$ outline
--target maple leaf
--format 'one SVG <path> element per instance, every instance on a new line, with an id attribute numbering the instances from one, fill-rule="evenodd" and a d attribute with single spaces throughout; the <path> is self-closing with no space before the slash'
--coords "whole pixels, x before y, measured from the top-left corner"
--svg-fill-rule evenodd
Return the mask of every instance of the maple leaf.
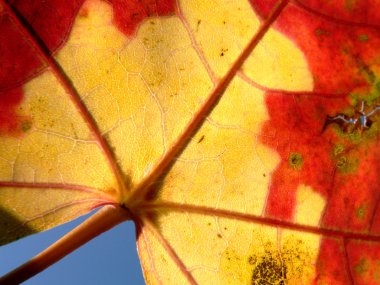
<path id="1" fill-rule="evenodd" d="M 378 159 L 380 88 L 379 77 L 380 15 L 375 4 L 363 1 L 227 1 L 206 2 L 202 1 L 68 1 L 62 8 L 57 1 L 0 1 L 0 243 L 5 244 L 25 236 L 60 225 L 97 208 L 101 208 L 86 221 L 29 262 L 2 278 L 2 284 L 18 283 L 37 273 L 99 234 L 126 220 L 133 220 L 136 226 L 139 254 L 146 282 L 150 284 L 315 284 L 376 284 L 378 280 L 380 228 L 379 210 Z"/>

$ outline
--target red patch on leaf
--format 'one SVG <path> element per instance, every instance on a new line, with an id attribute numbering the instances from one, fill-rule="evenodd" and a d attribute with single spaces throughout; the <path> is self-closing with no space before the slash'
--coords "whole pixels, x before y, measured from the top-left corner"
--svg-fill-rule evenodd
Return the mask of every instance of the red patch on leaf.
<path id="1" fill-rule="evenodd" d="M 375 206 L 374 213 L 370 223 L 370 229 L 371 233 L 378 235 L 380 235 L 380 208 L 379 201 L 380 197 L 378 197 L 378 198 L 375 202 L 374 200 Z"/>
<path id="2" fill-rule="evenodd" d="M 270 14 L 273 9 L 278 2 L 278 0 L 249 0 L 252 6 L 262 18 L 267 18 Z"/>
<path id="3" fill-rule="evenodd" d="M 7 14 L 2 14 L 0 17 L 0 61 L 1 65 L 0 72 L 0 90 L 3 90 L 13 86 L 18 85 L 36 73 L 36 69 L 40 67 L 42 63 L 35 53 L 35 50 L 31 48 L 15 25 Z"/>
<path id="4" fill-rule="evenodd" d="M 20 104 L 23 98 L 23 92 L 20 87 L 26 81 L 41 72 L 46 66 L 37 51 L 33 46 L 33 42 L 38 44 L 51 53 L 58 49 L 66 40 L 75 17 L 83 1 L 66 1 L 63 6 L 61 0 L 43 0 L 39 1 L 11 1 L 10 5 L 16 16 L 7 13 L 3 7 L 0 13 L 0 61 L 1 65 L 0 74 L 0 134 L 17 135 L 28 130 L 31 126 L 29 119 L 23 116 L 18 115 L 16 111 L 18 104 Z M 17 25 L 17 21 L 21 22 L 28 32 L 26 33 Z"/>
<path id="5" fill-rule="evenodd" d="M 375 211 L 379 211 L 378 202 L 380 198 L 380 178 L 378 174 L 380 169 L 380 151 L 378 142 L 374 141 L 365 142 L 364 145 L 353 145 L 337 135 L 335 131 L 331 125 L 322 133 L 326 114 L 336 114 L 338 110 L 348 105 L 344 99 L 325 99 L 312 96 L 287 96 L 276 94 L 268 94 L 266 100 L 271 120 L 266 122 L 263 127 L 262 141 L 277 151 L 282 159 L 279 165 L 273 174 L 271 181 L 270 193 L 267 204 L 267 215 L 286 220 L 292 220 L 295 208 L 296 189 L 302 184 L 310 186 L 325 197 L 328 202 L 320 224 L 332 228 L 341 229 L 367 233 L 371 228 L 372 223 L 377 223 L 375 216 Z"/>
<path id="6" fill-rule="evenodd" d="M 339 229 L 346 229 L 357 232 L 368 233 L 374 220 L 375 213 L 380 195 L 380 179 L 379 175 L 380 167 L 380 156 L 379 143 L 373 141 L 364 146 L 360 145 L 354 146 L 340 155 L 348 166 L 355 168 L 349 173 L 341 173 L 337 172 L 334 178 L 333 190 L 328 198 L 328 202 L 323 219 L 322 225 Z"/>
<path id="7" fill-rule="evenodd" d="M 49 51 L 54 51 L 64 43 L 71 30 L 71 28 L 78 12 L 84 0 L 75 0 L 65 1 L 63 6 L 61 0 L 40 0 L 38 1 L 12 1 L 11 4 L 28 26 L 43 43 Z"/>
<path id="8" fill-rule="evenodd" d="M 16 107 L 22 100 L 22 89 L 15 91 L 6 91 L 20 86 L 29 79 L 35 76 L 46 67 L 37 50 L 33 47 L 33 43 L 39 45 L 51 54 L 58 50 L 66 41 L 74 21 L 84 0 L 75 0 L 65 1 L 64 6 L 60 0 L 40 0 L 36 1 L 10 1 L 10 5 L 16 16 L 5 13 L 5 9 L 0 9 L 0 61 L 1 65 L 0 74 L 0 111 L 0 133 L 17 133 L 21 124 L 15 112 Z M 128 35 L 132 35 L 137 27 L 145 18 L 153 16 L 165 16 L 174 14 L 176 8 L 174 0 L 125 1 L 113 0 L 114 21 L 122 31 Z M 28 32 L 24 32 L 16 25 L 19 19 Z M 81 16 L 86 16 L 86 10 L 81 10 Z"/>
<path id="9" fill-rule="evenodd" d="M 372 285 L 379 284 L 380 278 L 380 246 L 378 243 L 355 241 L 350 241 L 347 245 L 347 258 L 348 258 L 353 278 L 353 283 L 359 285 Z"/>
<path id="10" fill-rule="evenodd" d="M 18 86 L 42 70 L 43 64 L 37 54 L 36 50 L 31 47 L 30 40 L 36 41 L 45 48 L 48 52 L 52 53 L 58 49 L 66 40 L 70 32 L 71 27 L 83 0 L 77 0 L 65 1 L 63 6 L 61 0 L 41 0 L 37 1 L 9 1 L 12 8 L 16 13 L 18 17 L 32 34 L 31 39 L 19 31 L 10 15 L 4 14 L 0 15 L 0 61 L 3 67 L 0 71 L 0 91 L 11 87 Z"/>
<path id="11" fill-rule="evenodd" d="M 319 257 L 316 266 L 317 271 L 314 284 L 327 284 L 342 285 L 351 284 L 351 281 L 349 279 L 349 274 L 347 266 L 344 265 L 347 264 L 346 255 L 343 242 L 342 240 L 332 239 L 324 239 L 320 246 Z"/>
<path id="12" fill-rule="evenodd" d="M 114 21 L 117 27 L 124 33 L 128 36 L 132 36 L 135 32 L 140 23 L 145 19 L 149 17 L 164 16 L 168 16 L 174 14 L 176 10 L 176 2 L 173 0 L 145 0 L 141 1 L 131 0 L 112 0 L 114 13 Z"/>
<path id="13" fill-rule="evenodd" d="M 371 99 L 380 98 L 380 30 L 374 26 L 379 22 L 379 12 L 374 9 L 368 1 L 353 1 L 352 11 L 340 10 L 341 1 L 311 1 L 291 2 L 273 26 L 293 41 L 304 53 L 314 80 L 314 87 L 312 93 L 267 92 L 266 101 L 270 119 L 264 124 L 260 138 L 262 142 L 278 152 L 282 160 L 272 175 L 266 211 L 267 215 L 275 218 L 293 221 L 297 188 L 303 184 L 310 186 L 326 198 L 326 206 L 321 217 L 320 226 L 348 232 L 359 232 L 365 234 L 380 232 L 380 179 L 379 175 L 380 165 L 380 117 L 377 113 L 370 118 L 375 122 L 369 130 L 365 130 L 355 138 L 351 137 L 337 124 L 331 124 L 322 130 L 327 117 L 349 112 L 355 114 L 352 98 Z M 348 242 L 347 253 L 342 241 L 324 238 L 321 242 L 316 283 L 323 281 L 327 284 L 352 284 L 351 275 L 355 280 L 355 284 L 372 284 L 376 278 L 373 272 L 380 272 L 376 267 L 376 260 L 380 260 L 378 245 L 369 243 L 362 255 L 360 242 Z M 267 17 L 275 1 L 251 1 L 253 6 L 261 17 Z M 366 276 L 357 271 L 363 263 L 362 258 L 367 259 L 368 267 L 365 263 Z M 374 104 L 379 105 L 377 99 Z"/>
<path id="14" fill-rule="evenodd" d="M 378 2 L 370 0 L 351 1 L 343 0 L 326 1 L 314 0 L 299 0 L 292 2 L 306 11 L 307 9 L 311 14 L 315 14 L 327 18 L 339 21 L 365 25 L 370 26 L 379 26 L 380 20 L 380 11 L 378 8 Z M 250 0 L 251 4 L 261 17 L 266 18 L 270 13 L 279 1 L 277 0 Z"/>
<path id="15" fill-rule="evenodd" d="M 378 8 L 379 3 L 375 1 L 369 0 L 352 1 L 342 0 L 327 1 L 313 0 L 298 0 L 299 5 L 300 5 L 315 12 L 321 13 L 321 15 L 339 20 L 357 23 L 372 25 L 379 25 L 380 21 L 380 12 Z"/>
<path id="16" fill-rule="evenodd" d="M 330 191 L 332 187 L 335 169 L 334 161 L 330 158 L 333 145 L 332 136 L 322 136 L 323 126 L 327 115 L 348 102 L 343 99 L 327 99 L 316 96 L 300 95 L 289 95 L 269 93 L 266 98 L 266 102 L 271 120 L 263 125 L 261 138 L 264 143 L 277 151 L 281 158 L 281 162 L 272 176 L 271 181 L 270 194 L 268 198 L 266 211 L 268 215 L 287 220 L 292 220 L 295 208 L 296 188 L 302 184 L 308 185 L 326 197 L 330 195 Z"/>
<path id="17" fill-rule="evenodd" d="M 308 185 L 328 199 L 328 203 L 322 221 L 325 226 L 356 231 L 368 231 L 377 207 L 376 202 L 379 198 L 379 181 L 377 177 L 379 161 L 377 138 L 372 138 L 372 142 L 367 142 L 356 145 L 337 135 L 330 125 L 322 132 L 327 115 L 333 116 L 353 107 L 349 99 L 349 93 L 360 93 L 364 90 L 372 90 L 377 83 L 380 66 L 379 58 L 380 31 L 368 26 L 364 27 L 353 23 L 343 22 L 321 14 L 305 8 L 295 2 L 290 4 L 276 22 L 275 27 L 290 38 L 304 53 L 314 80 L 314 90 L 311 96 L 268 92 L 266 100 L 270 118 L 264 125 L 261 138 L 264 143 L 275 149 L 281 155 L 281 163 L 272 175 L 270 191 L 266 210 L 268 215 L 283 219 L 292 220 L 295 206 L 295 192 L 299 185 Z M 253 6 L 265 17 L 275 2 L 256 1 Z M 302 168 L 290 162 L 292 155 L 302 161 Z M 342 152 L 334 155 L 334 149 L 340 144 L 343 148 Z M 337 96 L 343 99 L 332 99 Z M 301 163 L 295 159 L 294 163 Z M 367 13 L 363 9 L 361 13 Z"/>

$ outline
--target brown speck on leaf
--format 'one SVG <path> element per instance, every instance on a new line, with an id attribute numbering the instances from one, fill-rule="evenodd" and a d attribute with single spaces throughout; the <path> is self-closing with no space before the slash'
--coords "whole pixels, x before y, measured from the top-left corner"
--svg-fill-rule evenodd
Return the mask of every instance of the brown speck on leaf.
<path id="1" fill-rule="evenodd" d="M 200 139 L 199 138 L 198 143 L 200 143 L 204 140 L 205 136 L 203 134 Z"/>
<path id="2" fill-rule="evenodd" d="M 85 9 L 81 9 L 79 13 L 79 16 L 83 18 L 87 18 L 88 16 L 88 9 L 84 8 Z"/>
<path id="3" fill-rule="evenodd" d="M 325 36 L 329 36 L 330 34 L 330 32 L 322 28 L 317 28 L 315 31 L 315 35 L 319 37 Z"/>
<path id="4" fill-rule="evenodd" d="M 254 269 L 252 275 L 252 285 L 271 284 L 285 285 L 287 277 L 287 269 L 286 265 L 282 263 L 280 258 L 276 256 L 273 256 L 271 252 L 267 251 L 266 253 L 257 264 Z"/>
<path id="5" fill-rule="evenodd" d="M 217 235 L 218 238 L 222 238 L 222 236 L 219 232 Z"/>
<path id="6" fill-rule="evenodd" d="M 30 130 L 32 126 L 32 122 L 30 121 L 23 121 L 21 124 L 21 129 L 24 133 Z"/>
<path id="7" fill-rule="evenodd" d="M 196 28 L 196 32 L 198 32 L 200 24 L 201 24 L 201 19 L 198 19 Z"/>
<path id="8" fill-rule="evenodd" d="M 257 259 L 257 257 L 255 256 L 249 256 L 248 261 L 248 262 L 250 265 L 254 265 L 256 263 Z"/>
<path id="9" fill-rule="evenodd" d="M 228 50 L 228 48 L 224 49 L 223 47 L 221 50 L 220 56 L 223 57 Z"/>

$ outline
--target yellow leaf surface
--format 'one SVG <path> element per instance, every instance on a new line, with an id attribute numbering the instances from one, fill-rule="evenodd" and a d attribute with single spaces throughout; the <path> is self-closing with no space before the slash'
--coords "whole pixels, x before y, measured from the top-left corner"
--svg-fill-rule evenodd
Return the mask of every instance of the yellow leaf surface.
<path id="1" fill-rule="evenodd" d="M 31 119 L 31 126 L 20 137 L 4 136 L 0 138 L 0 206 L 7 220 L 0 220 L 0 243 L 6 243 L 28 234 L 44 230 L 68 221 L 101 205 L 116 203 L 128 208 L 134 216 L 138 231 L 138 246 L 146 281 L 150 284 L 257 284 L 264 279 L 275 284 L 310 284 L 315 277 L 315 264 L 318 257 L 320 234 L 308 233 L 263 219 L 273 171 L 280 163 L 279 154 L 259 140 L 258 136 L 268 117 L 264 87 L 292 91 L 312 91 L 314 82 L 303 53 L 291 40 L 270 25 L 264 29 L 263 21 L 254 11 L 248 1 L 178 1 L 175 15 L 163 17 L 150 17 L 142 22 L 134 36 L 126 36 L 114 25 L 112 6 L 106 1 L 86 0 L 76 18 L 67 40 L 54 57 L 74 89 L 69 89 L 52 65 L 22 86 L 25 98 L 18 108 L 17 113 Z M 326 203 L 325 199 L 309 185 L 301 185 L 296 191 L 296 208 L 293 223 L 306 226 L 318 226 Z M 204 107 L 218 86 L 222 85 L 234 64 L 254 37 L 264 30 L 264 35 L 242 66 L 225 89 L 223 95 L 208 107 Z M 182 145 L 187 145 L 182 151 L 177 151 Z"/>

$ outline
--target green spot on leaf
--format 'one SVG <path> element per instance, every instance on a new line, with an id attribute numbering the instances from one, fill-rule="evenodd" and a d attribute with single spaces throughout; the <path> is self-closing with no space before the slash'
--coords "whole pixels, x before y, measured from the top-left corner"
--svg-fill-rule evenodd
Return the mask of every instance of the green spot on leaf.
<path id="1" fill-rule="evenodd" d="M 375 89 L 379 95 L 380 91 L 380 81 L 377 81 L 374 85 Z"/>
<path id="2" fill-rule="evenodd" d="M 361 42 L 367 42 L 369 38 L 367 34 L 362 34 L 358 36 L 358 40 Z"/>
<path id="3" fill-rule="evenodd" d="M 339 144 L 335 145 L 335 146 L 333 150 L 333 154 L 334 156 L 338 156 L 339 154 L 343 153 L 344 149 L 345 149 L 343 144 Z"/>
<path id="4" fill-rule="evenodd" d="M 346 0 L 345 3 L 345 9 L 349 11 L 352 11 L 354 7 L 356 0 Z"/>
<path id="5" fill-rule="evenodd" d="M 367 270 L 368 272 L 368 270 L 370 266 L 369 261 L 363 258 L 359 260 L 359 262 L 354 268 L 357 273 L 361 275 L 365 273 Z"/>
<path id="6" fill-rule="evenodd" d="M 21 129 L 24 133 L 30 130 L 32 126 L 32 123 L 29 121 L 25 121 L 21 123 Z"/>
<path id="7" fill-rule="evenodd" d="M 348 133 L 348 137 L 351 143 L 355 144 L 359 144 L 361 141 L 361 137 L 362 137 L 360 132 L 359 131 L 355 131 L 353 132 L 349 134 Z"/>
<path id="8" fill-rule="evenodd" d="M 359 163 L 359 159 L 357 158 L 351 158 L 347 156 L 339 156 L 336 160 L 336 166 L 339 172 L 344 174 L 345 173 L 352 173 L 356 171 L 358 167 Z"/>
<path id="9" fill-rule="evenodd" d="M 380 283 L 380 260 L 376 260 L 375 263 L 374 278 L 375 282 Z"/>
<path id="10" fill-rule="evenodd" d="M 359 219 L 364 219 L 364 218 L 366 214 L 366 207 L 365 205 L 361 205 L 360 207 L 356 209 L 356 217 Z"/>
<path id="11" fill-rule="evenodd" d="M 292 153 L 289 157 L 288 161 L 291 168 L 295 169 L 296 170 L 300 170 L 302 168 L 303 162 L 303 158 L 301 154 L 299 153 Z"/>
<path id="12" fill-rule="evenodd" d="M 329 32 L 321 28 L 317 28 L 315 31 L 315 35 L 319 37 L 324 35 L 327 36 L 330 34 Z"/>
<path id="13" fill-rule="evenodd" d="M 338 168 L 339 169 L 340 169 L 344 168 L 347 164 L 348 159 L 347 158 L 346 156 L 342 156 L 338 158 L 336 165 Z"/>

